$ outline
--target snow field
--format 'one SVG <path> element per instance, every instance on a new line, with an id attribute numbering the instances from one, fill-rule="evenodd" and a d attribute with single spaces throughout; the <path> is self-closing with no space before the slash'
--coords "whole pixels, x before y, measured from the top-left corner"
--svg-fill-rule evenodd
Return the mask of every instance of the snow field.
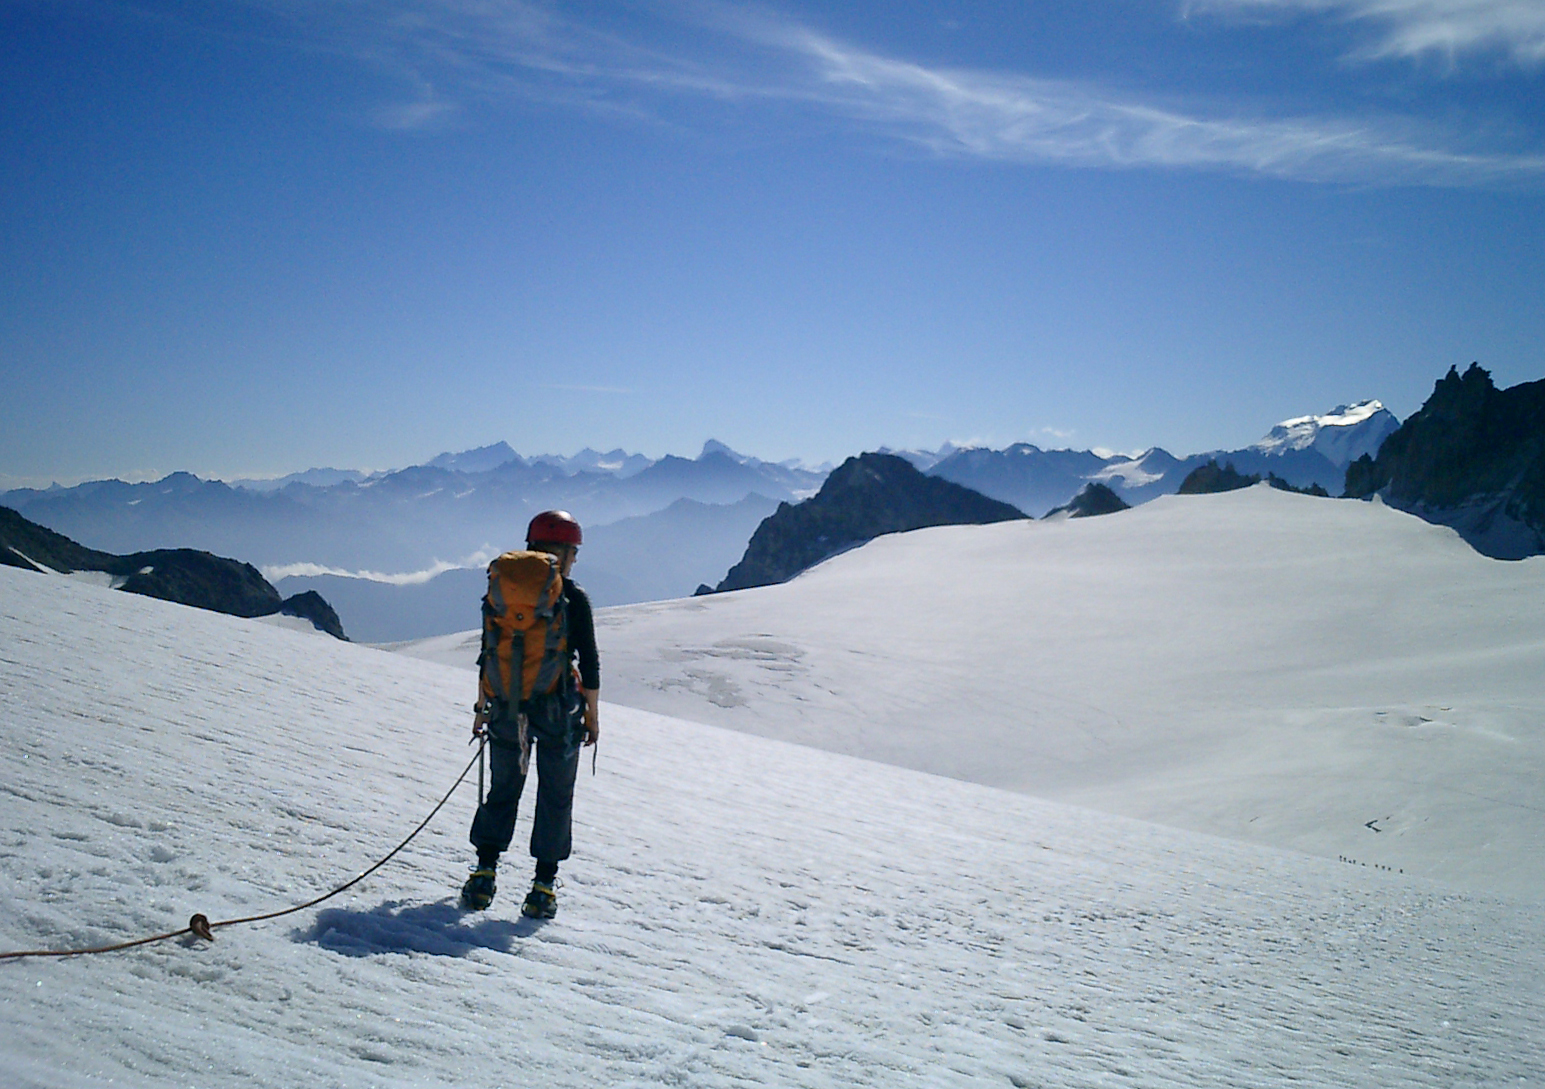
<path id="1" fill-rule="evenodd" d="M 1221 495 L 1165 497 L 1107 518 L 930 529 L 878 538 L 777 587 L 602 610 L 597 619 L 607 699 L 630 706 L 1178 827 L 1436 877 L 1469 888 L 1540 899 L 1545 889 L 1545 556 L 1511 564 L 1479 556 L 1453 533 L 1377 504 L 1309 498 L 1259 487 Z M 471 669 L 476 656 L 476 633 L 422 641 L 405 652 Z"/>
<path id="2" fill-rule="evenodd" d="M 543 925 L 519 919 L 524 819 L 493 911 L 464 916 L 453 903 L 467 864 L 471 787 L 390 867 L 339 900 L 282 921 L 219 931 L 216 939 L 78 959 L 0 963 L 0 1084 L 19 1086 L 801 1085 L 1242 1086 L 1524 1085 L 1545 1083 L 1541 922 L 1530 907 L 1386 873 L 1151 825 L 606 704 L 599 775 L 580 778 L 576 858 L 565 866 L 559 918 Z M 218 919 L 297 903 L 359 872 L 421 819 L 463 766 L 471 680 L 464 671 L 91 587 L 0 569 L 0 766 L 0 944 L 9 949 L 118 940 L 181 926 L 194 910 Z"/>

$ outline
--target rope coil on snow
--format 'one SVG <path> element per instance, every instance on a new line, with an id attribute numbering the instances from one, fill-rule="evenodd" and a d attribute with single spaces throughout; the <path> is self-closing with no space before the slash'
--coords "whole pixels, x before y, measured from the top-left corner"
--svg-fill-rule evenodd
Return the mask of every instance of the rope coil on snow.
<path id="1" fill-rule="evenodd" d="M 295 906 L 261 914 L 212 922 L 203 914 L 194 914 L 186 927 L 179 930 L 114 944 L 82 949 L 60 950 L 31 950 L 0 953 L 0 960 L 13 960 L 22 958 L 79 956 L 124 950 L 189 935 L 208 941 L 214 941 L 214 929 L 269 920 L 302 911 L 315 906 L 353 887 L 378 870 L 404 849 L 431 821 L 465 780 L 473 767 L 483 755 L 485 740 L 451 787 L 419 825 L 387 855 L 347 882 L 322 895 Z"/>

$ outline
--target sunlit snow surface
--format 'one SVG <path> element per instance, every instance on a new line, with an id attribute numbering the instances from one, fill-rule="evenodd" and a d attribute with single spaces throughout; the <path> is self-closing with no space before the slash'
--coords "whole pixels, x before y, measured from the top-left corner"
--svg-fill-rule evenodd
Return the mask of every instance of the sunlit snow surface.
<path id="1" fill-rule="evenodd" d="M 1222 495 L 1165 497 L 1129 511 L 1099 518 L 932 529 L 880 538 L 780 586 L 600 612 L 606 696 L 623 704 L 1182 827 L 1445 878 L 1461 886 L 1545 899 L 1545 556 L 1512 563 L 1481 557 L 1452 532 L 1380 505 L 1286 494 L 1262 486 Z M 414 651 L 472 667 L 476 634 L 426 641 Z"/>
<path id="2" fill-rule="evenodd" d="M 540 926 L 517 918 L 523 864 L 512 868 L 492 912 L 463 916 L 452 901 L 466 867 L 471 790 L 395 863 L 339 901 L 275 923 L 219 931 L 218 939 L 80 959 L 0 963 L 0 1083 L 9 1086 L 584 1086 L 607 1085 L 1428 1086 L 1545 1084 L 1544 932 L 1536 907 L 1403 875 L 1114 818 L 1011 793 L 606 705 L 599 774 L 580 780 L 576 856 L 565 868 L 560 917 Z M 218 919 L 278 907 L 319 893 L 380 856 L 431 807 L 466 762 L 467 672 L 26 572 L 0 570 L 0 944 L 9 949 L 113 941 L 180 926 L 194 910 Z"/>

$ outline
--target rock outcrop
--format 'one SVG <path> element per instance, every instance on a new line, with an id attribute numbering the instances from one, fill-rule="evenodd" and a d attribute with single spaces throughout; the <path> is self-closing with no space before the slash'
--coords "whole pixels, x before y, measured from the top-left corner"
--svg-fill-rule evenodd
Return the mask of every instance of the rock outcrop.
<path id="1" fill-rule="evenodd" d="M 1213 494 L 1242 489 L 1260 483 L 1263 479 L 1260 474 L 1239 472 L 1231 461 L 1220 467 L 1214 459 L 1188 473 L 1176 494 Z M 1269 472 L 1264 479 L 1274 489 L 1321 497 L 1328 497 L 1328 491 L 1316 482 L 1303 487 L 1296 487 L 1274 473 Z"/>
<path id="2" fill-rule="evenodd" d="M 1090 482 L 1067 505 L 1050 510 L 1045 517 L 1050 517 L 1055 514 L 1066 513 L 1069 518 L 1076 518 L 1100 516 L 1131 509 L 1131 505 L 1124 500 L 1105 484 L 1098 482 Z"/>
<path id="3" fill-rule="evenodd" d="M 908 460 L 894 455 L 867 453 L 849 459 L 831 473 L 815 496 L 796 505 L 784 502 L 756 528 L 744 556 L 716 587 L 716 592 L 780 583 L 823 560 L 884 534 L 948 524 L 981 524 L 1026 518 L 1021 510 L 957 484 L 919 472 Z"/>
<path id="4" fill-rule="evenodd" d="M 1386 503 L 1435 523 L 1451 526 L 1481 553 L 1505 560 L 1545 553 L 1545 379 L 1498 390 L 1487 371 L 1474 363 L 1461 375 L 1454 367 L 1438 382 L 1425 404 L 1384 441 L 1376 457 L 1362 456 L 1347 469 L 1346 496 L 1362 499 L 1378 494 Z"/>
<path id="5" fill-rule="evenodd" d="M 191 549 L 165 549 L 118 555 L 87 548 L 75 541 L 31 521 L 10 508 L 0 507 L 0 563 L 40 572 L 67 574 L 95 571 L 110 576 L 114 589 L 246 618 L 283 613 L 309 619 L 320 629 L 340 639 L 347 639 L 337 615 L 317 593 L 301 594 L 287 600 L 250 564 Z"/>
<path id="6" fill-rule="evenodd" d="M 279 610 L 281 614 L 309 620 L 317 629 L 338 639 L 347 641 L 340 619 L 329 603 L 315 590 L 307 590 L 293 595 L 283 600 Z"/>

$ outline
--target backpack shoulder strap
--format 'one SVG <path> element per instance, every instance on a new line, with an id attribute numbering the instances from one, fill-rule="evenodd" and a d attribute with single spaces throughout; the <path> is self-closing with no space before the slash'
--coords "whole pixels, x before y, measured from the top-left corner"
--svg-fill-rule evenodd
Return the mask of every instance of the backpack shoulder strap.
<path id="1" fill-rule="evenodd" d="M 541 662 L 533 688 L 533 693 L 549 691 L 559 679 L 560 673 L 568 656 L 562 653 L 562 648 L 567 648 L 567 600 L 562 587 L 558 566 L 555 560 L 551 576 L 560 580 L 555 601 L 547 615 L 546 631 Z"/>

